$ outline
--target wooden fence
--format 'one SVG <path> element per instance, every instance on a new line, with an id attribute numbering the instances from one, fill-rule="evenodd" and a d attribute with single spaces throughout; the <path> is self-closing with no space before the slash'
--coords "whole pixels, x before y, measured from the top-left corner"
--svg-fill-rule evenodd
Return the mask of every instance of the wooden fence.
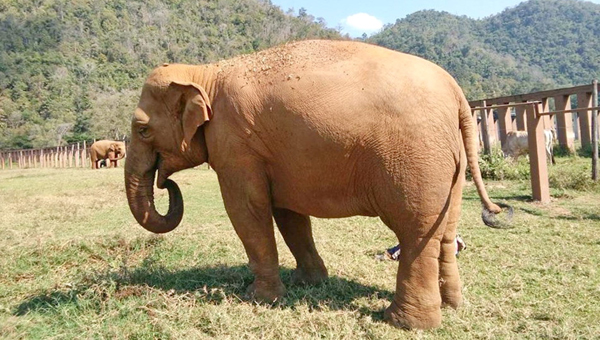
<path id="1" fill-rule="evenodd" d="M 519 130 L 528 131 L 531 178 L 533 197 L 537 201 L 550 202 L 547 165 L 544 144 L 544 129 L 555 129 L 559 145 L 571 151 L 575 151 L 574 140 L 580 139 L 582 147 L 592 147 L 592 179 L 597 180 L 598 174 L 598 84 L 595 80 L 592 84 L 568 88 L 518 95 L 479 100 L 470 102 L 476 122 L 477 121 L 484 152 L 489 154 L 493 145 L 498 143 L 503 144 L 509 131 Z M 573 109 L 571 103 L 573 96 L 577 101 L 577 106 Z"/>
<path id="2" fill-rule="evenodd" d="M 0 169 L 27 168 L 57 168 L 92 167 L 89 158 L 89 150 L 86 141 L 65 146 L 39 149 L 33 149 L 6 151 L 0 151 Z"/>

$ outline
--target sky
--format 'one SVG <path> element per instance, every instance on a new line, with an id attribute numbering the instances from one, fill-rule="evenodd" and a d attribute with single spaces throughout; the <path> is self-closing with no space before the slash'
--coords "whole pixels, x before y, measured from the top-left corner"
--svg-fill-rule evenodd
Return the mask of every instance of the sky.
<path id="1" fill-rule="evenodd" d="M 297 16 L 299 8 L 305 8 L 307 13 L 317 18 L 324 18 L 328 27 L 340 29 L 343 33 L 347 33 L 352 37 L 357 37 L 365 33 L 369 35 L 376 33 L 386 24 L 395 23 L 396 19 L 401 19 L 417 11 L 431 9 L 448 12 L 457 15 L 465 15 L 475 19 L 479 19 L 500 13 L 505 9 L 514 7 L 525 0 L 347 0 L 343 1 L 323 0 L 271 0 L 272 4 L 278 6 L 285 12 L 292 7 Z M 592 0 L 592 2 L 600 4 L 600 0 Z"/>

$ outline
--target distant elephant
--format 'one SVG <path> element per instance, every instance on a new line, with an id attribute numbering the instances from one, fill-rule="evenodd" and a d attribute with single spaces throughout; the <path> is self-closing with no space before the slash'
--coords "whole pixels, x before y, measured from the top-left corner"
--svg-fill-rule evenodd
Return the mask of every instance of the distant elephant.
<path id="1" fill-rule="evenodd" d="M 117 161 L 123 159 L 126 155 L 126 148 L 125 143 L 120 141 L 104 140 L 100 140 L 93 143 L 90 148 L 90 157 L 92 165 L 92 169 L 99 169 L 99 160 L 108 160 L 110 163 L 105 163 L 107 167 L 117 167 Z"/>
<path id="2" fill-rule="evenodd" d="M 477 132 L 468 102 L 454 79 L 440 67 L 417 57 L 358 42 L 317 40 L 293 43 L 209 65 L 164 65 L 153 70 L 144 84 L 138 106 L 133 115 L 128 161 L 125 167 L 125 184 L 129 206 L 136 220 L 146 229 L 155 233 L 170 232 L 180 223 L 183 213 L 183 200 L 177 184 L 168 178 L 174 172 L 208 162 L 217 174 L 226 211 L 245 248 L 255 280 L 248 288 L 248 293 L 258 300 L 275 301 L 286 292 L 279 275 L 277 250 L 272 222 L 273 218 L 297 262 L 294 281 L 315 283 L 327 278 L 328 272 L 314 245 L 309 216 L 335 218 L 357 215 L 378 216 L 397 235 L 401 248 L 395 298 L 385 313 L 385 319 L 393 325 L 408 328 L 429 328 L 441 325 L 441 305 L 456 307 L 463 301 L 455 255 L 455 236 L 460 213 L 462 190 L 467 159 L 483 206 L 484 223 L 491 226 L 502 226 L 505 219 L 495 216 L 503 209 L 490 201 L 482 180 L 478 163 Z M 167 215 L 160 215 L 155 209 L 153 187 L 156 171 L 158 188 L 168 188 L 170 199 Z"/>

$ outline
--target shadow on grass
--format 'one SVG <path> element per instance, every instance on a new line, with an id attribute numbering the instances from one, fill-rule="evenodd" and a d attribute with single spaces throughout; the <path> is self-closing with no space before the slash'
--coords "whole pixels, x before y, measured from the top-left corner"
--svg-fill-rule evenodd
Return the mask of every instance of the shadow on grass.
<path id="1" fill-rule="evenodd" d="M 56 291 L 48 293 L 34 296 L 29 298 L 14 309 L 13 314 L 17 316 L 22 316 L 28 314 L 29 312 L 48 313 L 55 311 L 58 307 L 78 302 L 77 301 L 77 291 L 71 291 L 65 292 L 61 291 Z"/>
<path id="2" fill-rule="evenodd" d="M 123 268 L 102 273 L 90 273 L 69 290 L 59 289 L 30 297 L 13 309 L 13 314 L 19 316 L 31 313 L 56 313 L 60 308 L 70 305 L 78 306 L 85 305 L 98 306 L 111 299 L 118 301 L 132 297 L 146 296 L 153 293 L 151 288 L 161 290 L 169 296 L 192 296 L 206 303 L 218 305 L 228 301 L 236 303 L 242 300 L 248 301 L 245 297 L 246 287 L 254 280 L 248 266 L 221 266 L 175 270 L 145 263 L 135 268 Z M 280 273 L 288 292 L 281 300 L 271 304 L 279 308 L 295 308 L 299 301 L 313 310 L 355 310 L 364 315 L 368 315 L 375 320 L 383 320 L 383 310 L 372 310 L 358 305 L 354 301 L 362 297 L 380 298 L 391 302 L 394 292 L 333 276 L 314 286 L 291 284 L 292 269 L 281 268 Z"/>
<path id="3" fill-rule="evenodd" d="M 512 196 L 497 196 L 491 197 L 492 202 L 501 201 L 505 201 L 509 202 L 512 201 L 529 202 L 533 202 L 532 196 L 528 195 L 516 195 Z M 480 201 L 480 200 L 479 196 L 475 195 L 464 195 L 462 200 L 471 201 Z"/>
<path id="4" fill-rule="evenodd" d="M 600 215 L 598 214 L 590 213 L 592 214 L 578 214 L 577 216 L 567 215 L 562 215 L 554 218 L 561 220 L 575 221 L 588 220 L 596 220 L 600 221 Z"/>

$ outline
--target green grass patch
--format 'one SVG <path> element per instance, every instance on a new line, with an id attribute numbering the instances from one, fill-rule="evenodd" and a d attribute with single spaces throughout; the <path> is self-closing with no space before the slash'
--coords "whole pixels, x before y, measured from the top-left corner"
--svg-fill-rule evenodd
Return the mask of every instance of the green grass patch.
<path id="1" fill-rule="evenodd" d="M 396 242 L 392 233 L 378 219 L 362 217 L 342 219 L 313 219 L 315 242 L 330 272 L 330 279 L 316 286 L 291 285 L 291 275 L 295 262 L 281 237 L 277 234 L 282 278 L 289 291 L 282 300 L 271 305 L 259 304 L 244 299 L 244 292 L 252 277 L 244 250 L 225 213 L 215 174 L 205 169 L 188 170 L 173 175 L 183 191 L 186 212 L 181 225 L 171 233 L 159 236 L 152 235 L 136 224 L 127 206 L 124 190 L 122 169 L 0 170 L 0 226 L 4 233 L 0 241 L 0 338 L 86 338 L 315 339 L 377 339 L 390 338 L 431 339 L 504 338 L 508 339 L 539 338 L 592 339 L 600 335 L 600 188 L 579 176 L 587 172 L 588 158 L 560 157 L 558 165 L 551 171 L 552 203 L 543 205 L 530 201 L 530 185 L 526 178 L 487 182 L 488 190 L 493 199 L 509 203 L 515 207 L 514 229 L 498 230 L 485 227 L 480 219 L 480 203 L 473 184 L 465 185 L 463 212 L 459 229 L 468 246 L 459 259 L 465 303 L 459 310 L 443 310 L 443 327 L 429 331 L 402 331 L 383 323 L 383 312 L 393 296 L 397 263 L 376 261 L 373 257 Z M 165 191 L 159 190 L 155 193 L 159 210 L 166 211 L 168 199 Z"/>

